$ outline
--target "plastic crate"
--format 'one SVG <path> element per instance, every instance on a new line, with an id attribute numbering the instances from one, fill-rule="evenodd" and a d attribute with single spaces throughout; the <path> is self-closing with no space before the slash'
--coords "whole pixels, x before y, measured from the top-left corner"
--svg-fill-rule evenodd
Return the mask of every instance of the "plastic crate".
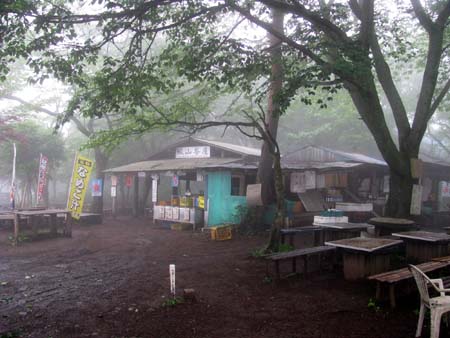
<path id="1" fill-rule="evenodd" d="M 215 226 L 217 227 L 212 227 L 210 228 L 211 232 L 211 239 L 217 241 L 228 240 L 232 239 L 232 227 L 230 226 Z"/>

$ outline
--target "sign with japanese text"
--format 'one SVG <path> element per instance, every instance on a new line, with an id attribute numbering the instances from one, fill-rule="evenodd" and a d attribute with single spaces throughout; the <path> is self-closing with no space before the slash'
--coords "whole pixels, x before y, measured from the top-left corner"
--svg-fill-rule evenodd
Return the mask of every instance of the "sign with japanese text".
<path id="1" fill-rule="evenodd" d="M 208 146 L 194 146 L 192 147 L 180 147 L 176 148 L 176 151 L 175 158 L 209 158 L 210 156 L 210 147 Z"/>
<path id="2" fill-rule="evenodd" d="M 132 186 L 133 182 L 133 176 L 131 175 L 126 175 L 125 178 L 125 183 L 126 187 L 130 188 Z"/>
<path id="3" fill-rule="evenodd" d="M 45 156 L 41 154 L 40 156 L 39 167 L 38 185 L 37 192 L 37 205 L 42 201 L 47 178 L 48 162 L 48 158 Z"/>
<path id="4" fill-rule="evenodd" d="M 93 168 L 94 162 L 87 158 L 81 156 L 77 154 L 74 165 L 70 187 L 68 199 L 67 207 L 71 212 L 73 219 L 79 219 L 82 211 L 84 201 L 87 188 L 89 184 L 89 179 Z"/>
<path id="5" fill-rule="evenodd" d="M 112 175 L 111 178 L 111 186 L 117 186 L 118 181 L 118 177 L 114 175 Z"/>
<path id="6" fill-rule="evenodd" d="M 102 188 L 102 179 L 94 179 L 91 181 L 91 185 L 92 197 L 101 197 L 103 189 Z"/>

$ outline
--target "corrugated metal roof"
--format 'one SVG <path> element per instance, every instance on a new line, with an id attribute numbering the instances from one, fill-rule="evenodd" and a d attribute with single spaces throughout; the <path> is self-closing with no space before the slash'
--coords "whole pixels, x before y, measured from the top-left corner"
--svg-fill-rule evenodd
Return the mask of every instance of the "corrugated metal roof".
<path id="1" fill-rule="evenodd" d="M 298 170 L 317 169 L 315 170 L 332 169 L 344 169 L 356 167 L 362 165 L 362 163 L 342 162 L 312 162 L 308 163 L 282 163 L 282 169 Z"/>
<path id="2" fill-rule="evenodd" d="M 349 161 L 367 164 L 373 164 L 377 165 L 386 166 L 386 162 L 364 155 L 356 153 L 350 153 L 331 149 L 319 146 L 311 146 L 311 145 L 302 148 L 296 151 L 290 153 L 284 156 L 285 163 L 289 163 L 296 164 L 317 162 L 320 163 L 343 162 Z"/>
<path id="3" fill-rule="evenodd" d="M 257 156 L 261 156 L 261 150 L 256 148 L 248 147 L 224 142 L 208 140 L 197 138 L 191 138 L 194 140 L 218 147 L 224 149 L 239 153 L 245 155 Z"/>
<path id="4" fill-rule="evenodd" d="M 238 159 L 222 158 L 202 158 L 200 159 L 168 159 L 148 161 L 137 162 L 105 170 L 104 172 L 111 173 L 139 172 L 144 171 L 155 171 L 153 172 L 161 171 L 182 170 L 199 169 L 204 168 L 223 167 L 236 161 Z"/>

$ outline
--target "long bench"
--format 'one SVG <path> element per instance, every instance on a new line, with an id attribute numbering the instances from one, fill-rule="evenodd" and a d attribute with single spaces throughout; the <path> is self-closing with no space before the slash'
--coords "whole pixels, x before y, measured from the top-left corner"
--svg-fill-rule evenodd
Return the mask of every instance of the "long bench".
<path id="1" fill-rule="evenodd" d="M 389 299 L 391 308 L 396 308 L 395 285 L 403 281 L 413 278 L 411 273 L 408 268 L 403 268 L 369 276 L 368 279 L 371 280 L 376 281 L 376 299 L 379 300 L 381 299 L 382 286 L 388 286 L 389 290 Z M 439 260 L 437 259 L 435 260 L 419 264 L 416 266 L 421 270 L 426 273 L 435 271 L 446 267 L 450 265 L 450 260 Z"/>
<path id="2" fill-rule="evenodd" d="M 287 252 L 272 254 L 265 257 L 266 261 L 266 274 L 269 275 L 268 266 L 270 262 L 274 262 L 275 266 L 275 273 L 278 280 L 280 277 L 280 270 L 279 265 L 280 261 L 288 260 L 292 260 L 292 273 L 296 273 L 297 271 L 296 265 L 297 261 L 297 257 L 303 259 L 303 272 L 306 276 L 308 272 L 308 260 L 310 256 L 319 256 L 319 271 L 321 268 L 321 259 L 322 254 L 334 252 L 337 248 L 330 246 L 317 246 L 309 248 L 299 249 Z"/>

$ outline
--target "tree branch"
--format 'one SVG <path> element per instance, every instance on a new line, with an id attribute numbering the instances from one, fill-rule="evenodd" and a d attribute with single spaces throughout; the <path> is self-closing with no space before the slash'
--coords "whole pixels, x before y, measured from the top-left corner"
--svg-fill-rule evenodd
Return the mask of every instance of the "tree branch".
<path id="1" fill-rule="evenodd" d="M 410 0 L 413 7 L 414 12 L 420 23 L 425 29 L 428 33 L 431 33 L 435 25 L 431 19 L 427 14 L 420 1 L 421 0 Z"/>

